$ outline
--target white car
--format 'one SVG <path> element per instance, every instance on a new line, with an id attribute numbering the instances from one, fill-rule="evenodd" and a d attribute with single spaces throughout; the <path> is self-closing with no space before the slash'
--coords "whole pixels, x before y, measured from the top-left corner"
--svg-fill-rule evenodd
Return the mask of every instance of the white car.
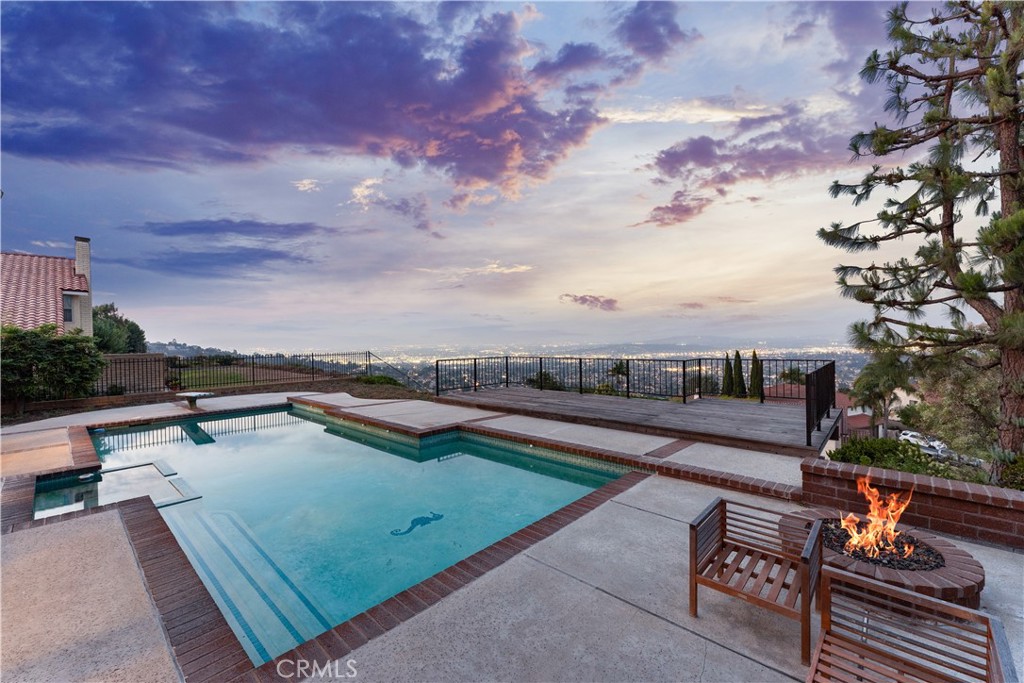
<path id="1" fill-rule="evenodd" d="M 911 443 L 926 448 L 930 446 L 929 441 L 917 432 L 903 431 L 898 438 L 899 440 Z"/>

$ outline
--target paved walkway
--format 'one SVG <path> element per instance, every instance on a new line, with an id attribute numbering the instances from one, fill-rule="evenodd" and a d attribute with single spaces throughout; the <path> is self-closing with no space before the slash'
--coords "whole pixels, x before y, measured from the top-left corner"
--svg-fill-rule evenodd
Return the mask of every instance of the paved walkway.
<path id="1" fill-rule="evenodd" d="M 594 681 L 761 681 L 802 680 L 806 672 L 799 664 L 799 624 L 712 591 L 701 590 L 699 619 L 690 618 L 687 611 L 687 522 L 723 490 L 667 477 L 650 477 L 417 615 L 340 659 L 331 671 L 347 672 L 349 661 L 362 681 L 430 680 L 435 681 L 517 680 Z M 418 430 L 461 421 L 494 426 L 505 431 L 593 448 L 614 448 L 626 453 L 716 468 L 725 472 L 749 472 L 784 483 L 798 483 L 799 459 L 619 431 L 419 401 L 379 401 L 334 394 L 311 397 L 327 404 Z M 11 540 L 27 545 L 45 531 L 75 537 L 74 524 L 105 516 L 107 513 L 4 535 L 4 680 L 9 675 L 8 638 L 32 617 L 7 614 L 9 592 L 42 591 L 58 600 L 101 604 L 121 589 L 102 581 L 55 591 L 94 559 L 92 549 L 65 549 L 64 557 L 88 557 L 88 562 L 50 561 L 46 571 L 8 574 L 8 563 L 28 556 L 11 554 Z M 1024 555 L 956 540 L 987 569 L 982 608 L 1003 619 L 1019 672 L 1024 670 Z M 56 427 L 125 420 L 127 408 L 76 415 L 2 430 L 0 438 Z M 96 673 L 118 648 L 97 638 L 91 650 L 75 650 L 74 669 L 65 673 L 69 680 L 105 677 Z M 215 410 L 274 404 L 282 395 L 217 397 L 200 402 L 200 409 Z M 54 651 L 75 647 L 79 633 L 54 629 L 42 637 Z M 728 497 L 780 510 L 794 509 L 794 503 L 728 491 Z M 130 633 L 139 620 L 129 617 L 119 622 L 113 612 L 103 632 Z M 148 418 L 182 415 L 180 405 L 145 406 Z M 110 553 L 111 573 L 137 571 L 137 564 Z M 119 656 L 144 663 L 154 648 L 148 647 Z M 322 668 L 328 663 L 322 650 L 306 649 Z"/>
<path id="2" fill-rule="evenodd" d="M 182 680 L 158 613 L 147 588 L 118 511 L 114 510 L 3 536 L 2 559 L 3 587 L 1 602 L 3 651 L 2 675 L 3 681 L 148 681 L 157 682 Z"/>

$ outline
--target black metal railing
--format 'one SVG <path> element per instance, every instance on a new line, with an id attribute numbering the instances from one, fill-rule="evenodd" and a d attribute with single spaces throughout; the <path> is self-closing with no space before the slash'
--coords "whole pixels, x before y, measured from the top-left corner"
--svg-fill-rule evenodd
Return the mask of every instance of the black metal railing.
<path id="1" fill-rule="evenodd" d="M 822 419 L 831 417 L 831 411 L 835 406 L 836 395 L 835 382 L 835 362 L 829 362 L 806 375 L 805 380 L 806 434 L 808 447 L 812 445 L 812 433 L 821 429 Z"/>
<path id="2" fill-rule="evenodd" d="M 91 391 L 92 396 L 110 396 L 168 391 L 201 390 L 219 387 L 246 386 L 316 380 L 353 376 L 383 375 L 415 388 L 426 390 L 431 389 L 417 378 L 370 351 L 353 352 L 284 354 L 226 354 L 191 356 L 167 356 L 163 354 L 121 354 L 105 356 L 106 366 Z M 67 396 L 45 395 L 41 400 L 60 400 Z"/>
<path id="3" fill-rule="evenodd" d="M 669 359 L 579 357 L 507 356 L 445 359 L 435 360 L 435 391 L 437 395 L 452 391 L 473 391 L 492 387 L 526 386 L 540 389 L 626 396 L 678 398 L 684 402 L 689 399 L 723 395 L 723 384 L 726 359 L 724 355 L 719 358 Z M 741 358 L 740 363 L 746 389 L 742 396 L 761 400 L 788 400 L 801 401 L 805 399 L 804 379 L 807 374 L 831 362 L 819 359 L 761 359 L 763 381 L 760 391 L 751 392 L 751 358 Z M 734 356 L 727 360 L 734 368 Z M 740 395 L 735 389 L 730 395 Z"/>

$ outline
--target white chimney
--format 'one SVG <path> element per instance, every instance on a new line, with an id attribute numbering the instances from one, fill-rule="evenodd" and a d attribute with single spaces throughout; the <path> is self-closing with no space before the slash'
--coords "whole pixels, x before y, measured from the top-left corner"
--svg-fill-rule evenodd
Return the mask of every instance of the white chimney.
<path id="1" fill-rule="evenodd" d="M 87 294 L 78 301 L 80 317 L 78 319 L 83 333 L 89 336 L 93 336 L 92 303 L 91 257 L 90 238 L 75 235 L 75 275 L 84 275 L 87 281 Z"/>

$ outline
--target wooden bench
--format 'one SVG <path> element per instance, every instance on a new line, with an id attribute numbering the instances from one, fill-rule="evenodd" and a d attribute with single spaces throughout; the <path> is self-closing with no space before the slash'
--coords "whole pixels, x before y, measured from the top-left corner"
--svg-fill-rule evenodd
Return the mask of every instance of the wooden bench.
<path id="1" fill-rule="evenodd" d="M 984 613 L 826 566 L 823 570 L 820 600 L 822 604 L 821 635 L 806 682 L 898 682 L 959 683 L 973 681 L 1019 683 L 1001 621 Z"/>
<path id="2" fill-rule="evenodd" d="M 806 665 L 810 660 L 811 600 L 818 586 L 822 553 L 820 519 L 807 528 L 805 521 L 796 522 L 790 517 L 761 508 L 725 500 L 718 497 L 690 524 L 690 615 L 697 618 L 698 606 L 698 586 L 703 585 L 799 621 L 801 625 L 801 662 Z"/>
<path id="3" fill-rule="evenodd" d="M 207 398 L 216 395 L 212 392 L 208 392 L 194 391 L 192 392 L 182 392 L 175 395 L 179 398 L 185 398 L 188 402 L 189 409 L 193 410 L 197 410 L 197 401 L 201 398 Z"/>

